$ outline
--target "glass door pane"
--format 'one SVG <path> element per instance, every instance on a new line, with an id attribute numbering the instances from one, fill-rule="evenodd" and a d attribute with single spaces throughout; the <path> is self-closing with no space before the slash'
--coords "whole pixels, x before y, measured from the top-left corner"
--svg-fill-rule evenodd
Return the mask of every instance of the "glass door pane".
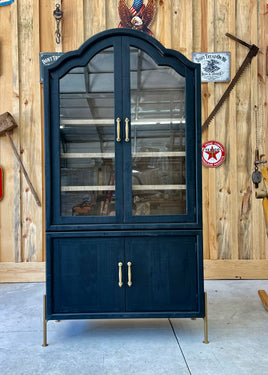
<path id="1" fill-rule="evenodd" d="M 113 48 L 108 48 L 95 55 L 86 66 L 73 68 L 60 81 L 60 146 L 61 162 L 60 166 L 61 172 L 61 216 L 115 216 L 115 156 L 114 133 L 114 52 Z"/>
<path id="2" fill-rule="evenodd" d="M 175 215 L 186 214 L 186 183 L 185 160 L 185 78 L 180 75 L 173 69 L 167 66 L 159 66 L 142 50 L 132 47 L 130 51 L 131 81 L 131 145 L 132 167 L 132 214 L 136 216 L 147 215 Z"/>

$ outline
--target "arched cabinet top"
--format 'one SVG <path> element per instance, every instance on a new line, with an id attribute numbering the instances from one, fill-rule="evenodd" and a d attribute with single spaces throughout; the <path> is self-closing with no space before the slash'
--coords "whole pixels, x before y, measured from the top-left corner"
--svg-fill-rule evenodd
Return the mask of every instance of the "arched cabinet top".
<path id="1" fill-rule="evenodd" d="M 153 37 L 143 32 L 125 28 L 112 29 L 104 31 L 93 36 L 83 43 L 78 49 L 64 53 L 55 63 L 44 67 L 45 82 L 49 75 L 55 72 L 58 77 L 59 78 L 65 74 L 71 69 L 77 66 L 85 66 L 91 58 L 103 49 L 114 44 L 118 43 L 120 38 L 125 37 L 128 41 L 129 45 L 137 46 L 144 49 L 148 52 L 151 51 L 151 54 L 161 66 L 161 58 L 164 58 L 163 64 L 168 65 L 168 60 L 170 57 L 170 66 L 174 65 L 174 61 L 182 67 L 193 71 L 200 72 L 200 64 L 194 63 L 178 51 L 166 48 L 157 40 Z"/>

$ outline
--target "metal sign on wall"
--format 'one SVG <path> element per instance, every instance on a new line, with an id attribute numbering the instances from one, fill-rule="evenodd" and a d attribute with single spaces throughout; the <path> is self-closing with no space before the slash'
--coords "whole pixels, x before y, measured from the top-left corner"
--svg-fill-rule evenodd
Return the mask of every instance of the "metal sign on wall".
<path id="1" fill-rule="evenodd" d="M 226 82 L 230 81 L 230 52 L 222 52 L 220 53 L 193 53 L 192 58 L 193 62 L 201 64 L 201 82 Z"/>
<path id="2" fill-rule="evenodd" d="M 14 0 L 7 0 L 9 1 L 5 0 L 0 0 L 0 6 L 8 5 L 14 2 Z"/>
<path id="3" fill-rule="evenodd" d="M 202 162 L 204 166 L 211 167 L 217 167 L 221 165 L 225 159 L 225 150 L 222 144 L 216 141 L 207 141 L 209 142 L 205 142 L 202 146 Z"/>
<path id="4" fill-rule="evenodd" d="M 42 83 L 44 79 L 44 66 L 50 65 L 57 61 L 64 53 L 60 52 L 52 52 L 54 53 L 47 52 L 43 52 L 39 54 L 40 56 L 40 82 Z"/>

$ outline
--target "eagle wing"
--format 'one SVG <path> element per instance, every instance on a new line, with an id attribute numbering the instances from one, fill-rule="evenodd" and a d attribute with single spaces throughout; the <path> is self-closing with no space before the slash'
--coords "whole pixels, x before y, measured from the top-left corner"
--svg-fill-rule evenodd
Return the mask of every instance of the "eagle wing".
<path id="1" fill-rule="evenodd" d="M 142 12 L 141 16 L 142 16 L 143 23 L 145 27 L 149 27 L 152 22 L 154 18 L 155 13 L 156 11 L 155 0 L 148 0 L 148 2 L 146 6 Z"/>
<path id="2" fill-rule="evenodd" d="M 125 0 L 119 0 L 118 9 L 119 15 L 121 22 L 122 27 L 131 28 L 132 26 L 131 21 L 132 17 L 129 9 L 127 5 Z"/>

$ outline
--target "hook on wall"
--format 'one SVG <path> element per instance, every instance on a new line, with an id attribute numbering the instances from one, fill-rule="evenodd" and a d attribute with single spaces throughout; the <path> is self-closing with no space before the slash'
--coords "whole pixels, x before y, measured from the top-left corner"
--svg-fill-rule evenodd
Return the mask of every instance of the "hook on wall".
<path id="1" fill-rule="evenodd" d="M 60 23 L 60 22 L 63 16 L 63 13 L 60 7 L 62 6 L 58 3 L 57 2 L 55 10 L 53 11 L 53 15 L 56 21 L 56 29 L 55 33 L 56 39 L 56 43 L 59 44 L 61 43 Z"/>

